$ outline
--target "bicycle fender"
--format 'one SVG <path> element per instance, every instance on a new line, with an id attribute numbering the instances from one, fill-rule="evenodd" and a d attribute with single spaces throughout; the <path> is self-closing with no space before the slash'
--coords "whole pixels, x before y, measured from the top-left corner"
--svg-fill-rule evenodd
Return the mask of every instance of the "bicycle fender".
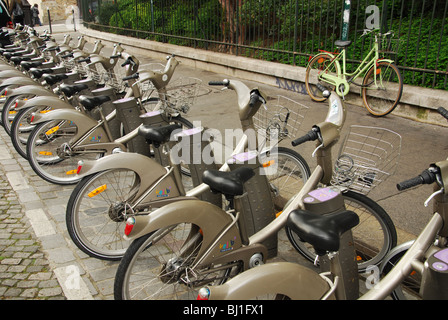
<path id="1" fill-rule="evenodd" d="M 72 105 L 62 100 L 58 97 L 55 95 L 51 95 L 53 96 L 37 96 L 25 101 L 24 104 L 20 103 L 20 106 L 17 107 L 21 109 L 23 108 L 36 107 L 51 107 L 54 109 L 65 109 L 73 111 L 77 113 L 81 114 L 80 112 L 75 110 Z M 59 119 L 70 119 L 71 121 L 71 118 L 56 118 Z M 37 118 L 34 119 L 37 121 Z M 52 120 L 56 120 L 54 119 L 49 119 Z M 39 122 L 34 122 L 37 123 Z"/>
<path id="2" fill-rule="evenodd" d="M 135 216 L 135 223 L 133 228 L 129 235 L 124 235 L 125 240 L 132 240 L 163 228 L 173 225 L 183 223 L 191 223 L 198 226 L 203 237 L 201 248 L 197 257 L 203 257 L 207 250 L 211 249 L 200 263 L 203 265 L 207 265 L 214 259 L 242 246 L 238 228 L 235 223 L 226 231 L 222 237 L 218 237 L 232 222 L 232 218 L 222 209 L 210 203 L 195 199 L 193 200 L 182 200 L 168 204 L 154 211 L 147 215 L 139 215 Z"/>
<path id="3" fill-rule="evenodd" d="M 206 287 L 210 290 L 209 300 L 248 300 L 260 296 L 271 294 L 282 294 L 294 300 L 320 300 L 328 292 L 330 288 L 327 282 L 316 272 L 304 266 L 298 264 L 287 262 L 274 262 L 255 267 L 239 274 L 222 285 Z M 333 293 L 328 299 L 335 299 Z"/>
<path id="4" fill-rule="evenodd" d="M 140 187 L 136 195 L 138 197 L 147 190 L 156 182 L 166 174 L 167 170 L 163 166 L 147 156 L 135 153 L 123 153 L 111 154 L 95 160 L 84 160 L 79 163 L 81 167 L 78 174 L 81 178 L 90 175 L 104 171 L 114 169 L 127 169 L 135 171 L 139 177 L 141 182 Z"/>
<path id="5" fill-rule="evenodd" d="M 2 79 L 19 76 L 27 76 L 20 71 L 16 69 L 11 69 L 13 70 L 6 70 L 0 71 L 0 78 Z"/>
<path id="6" fill-rule="evenodd" d="M 0 85 L 1 87 L 16 86 L 33 85 L 38 85 L 38 83 L 27 76 L 25 75 L 21 76 L 17 76 L 5 79 L 2 81 L 1 81 Z"/>
<path id="7" fill-rule="evenodd" d="M 394 63 L 394 61 L 389 59 L 381 58 L 376 61 L 378 62 L 383 62 Z"/>
<path id="8" fill-rule="evenodd" d="M 43 95 L 48 96 L 56 96 L 54 93 L 42 86 L 37 84 L 33 84 L 35 85 L 28 85 L 12 88 L 7 90 L 5 94 L 6 97 L 17 96 L 21 95 L 32 96 L 30 95 L 39 96 Z"/>

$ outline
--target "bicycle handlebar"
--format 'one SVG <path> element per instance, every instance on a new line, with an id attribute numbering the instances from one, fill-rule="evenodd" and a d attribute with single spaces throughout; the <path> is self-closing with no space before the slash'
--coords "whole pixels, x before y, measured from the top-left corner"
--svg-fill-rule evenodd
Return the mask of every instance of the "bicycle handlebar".
<path id="1" fill-rule="evenodd" d="M 419 175 L 413 178 L 404 181 L 397 184 L 396 188 L 400 191 L 411 188 L 412 187 L 424 184 L 431 184 L 436 181 L 436 174 L 428 169 L 426 169 Z"/>
<path id="2" fill-rule="evenodd" d="M 292 146 L 296 146 L 304 143 L 309 141 L 313 141 L 318 139 L 318 132 L 317 128 L 313 128 L 313 129 L 303 136 L 296 139 L 291 142 Z"/>
<path id="3" fill-rule="evenodd" d="M 134 65 L 135 65 L 135 63 L 132 58 L 132 57 L 129 56 L 121 65 L 121 67 L 123 67 L 129 64 Z"/>
<path id="4" fill-rule="evenodd" d="M 229 85 L 230 81 L 226 79 L 222 81 L 211 81 L 210 80 L 209 85 L 225 86 L 227 87 Z"/>
<path id="5" fill-rule="evenodd" d="M 81 63 L 82 62 L 86 62 L 90 63 L 91 60 L 90 57 L 86 57 L 88 58 L 81 59 L 77 61 Z"/>
<path id="6" fill-rule="evenodd" d="M 448 110 L 443 107 L 439 107 L 437 110 L 440 114 L 448 120 Z"/>

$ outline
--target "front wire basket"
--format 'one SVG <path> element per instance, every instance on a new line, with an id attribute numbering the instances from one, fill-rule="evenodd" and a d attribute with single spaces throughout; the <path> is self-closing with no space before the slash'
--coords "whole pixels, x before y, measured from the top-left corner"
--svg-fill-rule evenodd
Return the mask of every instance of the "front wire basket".
<path id="1" fill-rule="evenodd" d="M 274 140 L 281 140 L 295 137 L 297 132 L 303 121 L 307 111 L 308 107 L 300 103 L 286 97 L 278 95 L 265 105 L 261 106 L 257 112 L 253 117 L 254 126 L 260 136 L 264 137 L 267 141 Z"/>
<path id="2" fill-rule="evenodd" d="M 401 136 L 393 131 L 383 128 L 371 127 L 354 125 L 350 127 L 349 132 L 344 140 L 334 167 L 331 184 L 352 190 L 367 195 L 374 188 L 384 181 L 390 176 L 394 174 L 397 168 L 401 150 Z"/>
<path id="3" fill-rule="evenodd" d="M 163 103 L 163 108 L 166 112 L 171 113 L 177 113 L 181 112 L 185 114 L 189 111 L 200 91 L 200 87 L 202 83 L 200 79 L 189 77 L 181 78 L 170 82 L 166 89 L 166 93 L 160 95 Z"/>
<path id="4" fill-rule="evenodd" d="M 386 35 L 381 38 L 379 45 L 379 53 L 384 57 L 390 58 L 396 61 L 396 57 L 400 49 L 400 46 L 402 41 L 400 38 L 396 38 L 392 37 L 395 35 L 391 34 L 390 35 Z"/>

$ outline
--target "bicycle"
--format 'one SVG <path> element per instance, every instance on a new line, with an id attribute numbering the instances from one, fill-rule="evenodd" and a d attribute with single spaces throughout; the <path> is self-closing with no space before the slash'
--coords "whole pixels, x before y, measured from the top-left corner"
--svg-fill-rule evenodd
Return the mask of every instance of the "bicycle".
<path id="1" fill-rule="evenodd" d="M 329 184 L 332 174 L 331 148 L 339 138 L 339 130 L 345 119 L 345 108 L 340 98 L 333 94 L 329 98 L 329 111 L 325 122 L 315 126 L 320 129 L 319 137 L 324 140 L 316 150 L 318 165 L 304 185 L 297 188 L 300 192 L 289 200 L 282 212 L 277 218 L 252 234 L 246 231 L 246 219 L 240 209 L 241 203 L 250 191 L 243 188 L 243 184 L 249 183 L 254 172 L 252 167 L 241 167 L 229 172 L 211 171 L 204 173 L 203 180 L 210 188 L 225 195 L 230 204 L 228 210 L 217 208 L 205 202 L 191 201 L 183 201 L 168 205 L 156 210 L 145 216 L 137 215 L 127 219 L 124 237 L 132 242 L 118 266 L 114 287 L 114 299 L 180 299 L 195 298 L 194 290 L 206 284 L 222 284 L 237 274 L 266 262 L 268 252 L 263 244 L 285 226 L 289 213 L 301 205 L 303 197 L 321 183 Z M 385 255 L 391 247 L 395 230 L 385 212 L 376 212 L 375 217 L 383 228 L 381 237 L 384 241 L 385 252 L 380 251 Z M 352 259 L 353 267 L 347 275 L 346 286 L 357 292 L 358 268 L 355 259 Z M 353 239 L 346 239 L 353 249 Z M 150 261 L 154 268 L 146 267 Z M 338 206 L 344 205 L 343 197 Z"/>
<path id="2" fill-rule="evenodd" d="M 49 182 L 59 184 L 76 184 L 80 179 L 76 174 L 78 160 L 97 159 L 118 150 L 129 150 L 143 154 L 150 155 L 150 150 L 144 139 L 138 136 L 138 129 L 144 119 L 140 117 L 145 111 L 139 100 L 142 95 L 136 91 L 140 90 L 136 81 L 125 97 L 113 102 L 114 110 L 105 116 L 101 115 L 98 121 L 76 110 L 65 108 L 60 108 L 47 113 L 35 113 L 29 123 L 36 126 L 30 134 L 26 144 L 28 161 L 37 175 Z M 140 76 L 149 75 L 144 77 L 145 81 L 156 80 L 162 77 L 168 81 L 162 81 L 162 88 L 167 85 L 178 62 L 174 57 L 170 57 L 165 69 L 161 72 L 141 72 Z M 192 124 L 178 113 L 171 116 L 171 110 L 167 102 L 159 105 L 161 111 L 167 121 L 174 121 L 190 128 Z M 114 139 L 108 132 L 108 123 L 116 116 L 124 126 L 124 136 Z M 23 107 L 32 106 L 48 106 L 48 99 L 45 97 L 36 103 L 33 99 L 26 102 Z M 92 103 L 89 99 L 85 99 L 85 106 L 90 110 L 98 106 L 98 102 Z M 136 67 L 133 57 L 126 62 L 131 70 Z"/>
<path id="3" fill-rule="evenodd" d="M 434 242 L 429 244 L 423 255 L 414 256 L 411 263 L 410 257 L 402 258 L 418 240 L 413 240 L 406 242 L 394 248 L 385 258 L 380 267 L 379 275 L 387 275 L 403 258 L 407 263 L 412 265 L 405 271 L 405 277 L 400 284 L 391 293 L 392 298 L 396 300 L 415 299 L 447 299 L 445 283 L 434 270 L 444 271 L 433 267 L 428 270 L 425 261 L 438 260 L 431 257 L 437 252 L 442 251 L 447 251 L 447 242 L 446 233 L 441 230 L 433 237 Z M 442 210 L 446 205 L 445 186 L 446 177 L 443 177 L 444 166 L 436 164 L 436 166 L 432 165 L 429 169 L 430 173 L 425 170 L 416 180 L 421 179 L 423 184 L 430 184 L 435 170 L 436 172 L 436 180 L 438 187 L 443 187 L 443 195 L 441 203 L 434 202 L 434 212 L 439 212 L 445 222 L 446 217 L 443 215 Z M 444 294 L 439 293 L 435 294 L 429 290 L 434 290 L 435 285 L 429 279 L 428 273 L 433 275 L 433 279 L 440 280 L 439 288 L 443 289 Z M 448 112 L 444 107 L 440 107 L 436 110 L 448 120 Z M 409 183 L 402 183 L 397 186 L 401 192 L 410 188 Z M 428 207 L 428 201 L 423 204 Z M 432 195 L 428 200 L 429 200 L 434 199 Z M 448 262 L 445 258 L 444 264 Z M 432 178 L 427 178 L 429 174 Z M 443 181 L 443 186 L 440 185 Z M 441 172 L 437 173 L 440 169 Z"/>
<path id="4" fill-rule="evenodd" d="M 130 242 L 122 238 L 127 218 L 132 216 L 149 215 L 157 208 L 184 200 L 193 201 L 199 199 L 212 203 L 217 209 L 222 207 L 221 195 L 211 193 L 207 185 L 203 184 L 201 178 L 202 172 L 209 168 L 215 168 L 215 162 L 196 162 L 193 158 L 195 154 L 202 154 L 203 149 L 209 151 L 209 141 L 204 138 L 209 132 L 203 128 L 196 127 L 192 129 L 180 132 L 175 138 L 171 152 L 180 152 L 176 146 L 186 146 L 190 152 L 185 154 L 190 158 L 185 161 L 192 173 L 193 187 L 189 190 L 182 185 L 181 177 L 175 175 L 178 163 L 167 162 L 164 166 L 147 157 L 131 153 L 122 153 L 109 155 L 96 161 L 83 161 L 79 166 L 79 174 L 83 177 L 74 190 L 67 205 L 67 228 L 77 246 L 89 255 L 102 259 L 119 260 L 123 257 Z M 263 195 L 263 200 L 257 202 L 261 213 L 266 213 L 267 219 L 274 216 L 271 194 L 273 188 L 277 197 L 290 194 L 282 187 L 285 177 L 291 177 L 291 185 L 300 188 L 303 182 L 308 177 L 309 169 L 304 159 L 294 151 L 283 148 L 272 151 L 279 160 L 279 172 L 285 173 L 272 178 L 268 186 L 264 176 L 259 177 L 263 190 L 253 188 Z M 246 130 L 252 121 L 253 115 L 265 100 L 262 93 L 255 89 L 251 90 L 242 82 L 234 80 L 215 83 L 236 91 L 241 124 Z M 160 145 L 170 139 L 172 126 L 159 128 L 143 126 L 142 130 L 146 135 L 146 139 L 153 144 Z M 235 149 L 234 154 L 244 152 L 248 145 L 248 136 L 244 134 Z M 114 208 L 122 208 L 117 219 L 112 219 L 109 213 Z M 266 216 L 254 223 L 254 228 L 265 222 Z M 305 110 L 291 110 L 291 124 L 294 125 L 292 115 Z M 220 170 L 229 170 L 229 166 L 226 162 Z M 245 203 L 245 208 L 250 211 L 252 203 Z"/>
<path id="5" fill-rule="evenodd" d="M 341 96 L 346 96 L 349 92 L 351 83 L 361 87 L 361 94 L 364 105 L 371 115 L 379 117 L 384 116 L 392 112 L 396 107 L 401 99 L 403 88 L 403 80 L 400 72 L 393 60 L 382 58 L 380 56 L 382 45 L 388 50 L 393 33 L 389 32 L 383 34 L 373 30 L 365 30 L 363 35 L 374 33 L 374 40 L 372 48 L 352 73 L 348 71 L 346 65 L 346 49 L 352 42 L 337 40 L 335 46 L 341 49 L 339 53 L 334 53 L 323 51 L 317 54 L 311 58 L 306 69 L 305 83 L 307 92 L 314 101 L 320 102 L 324 100 L 319 90 L 315 90 L 313 86 L 317 83 L 327 86 Z M 362 83 L 358 85 L 355 81 L 358 77 L 362 77 Z"/>
<path id="6" fill-rule="evenodd" d="M 27 159 L 26 148 L 27 139 L 34 126 L 30 124 L 30 120 L 33 113 L 38 112 L 48 112 L 53 109 L 64 108 L 73 108 L 85 113 L 99 121 L 98 115 L 84 110 L 79 100 L 80 96 L 87 93 L 91 93 L 96 96 L 105 95 L 109 96 L 111 101 L 117 100 L 120 95 L 121 83 L 119 85 L 114 72 L 112 71 L 118 60 L 115 56 L 121 53 L 123 50 L 118 44 L 114 45 L 113 56 L 107 60 L 108 73 L 117 85 L 112 87 L 112 80 L 109 80 L 109 85 L 105 87 L 95 79 L 89 77 L 82 80 L 77 80 L 79 73 L 75 72 L 65 75 L 66 67 L 58 67 L 50 69 L 53 76 L 44 76 L 46 85 L 45 87 L 37 86 L 24 86 L 7 90 L 7 101 L 3 109 L 2 116 L 4 118 L 9 117 L 11 124 L 5 123 L 5 130 L 11 137 L 12 144 L 16 150 L 23 158 Z M 120 124 L 114 119 L 108 123 L 111 135 L 114 139 L 120 137 Z M 111 103 L 104 102 L 101 109 L 108 114 L 114 110 Z M 94 62 L 89 62 L 89 64 L 102 64 L 106 62 L 106 58 L 97 56 Z M 92 52 L 99 52 L 103 46 L 100 42 L 96 42 Z M 137 66 L 132 68 L 125 69 L 128 74 L 137 72 Z M 38 104 L 47 103 L 47 107 L 29 106 L 34 103 Z M 33 98 L 38 98 L 31 101 L 27 105 L 23 105 L 24 102 Z M 49 78 L 53 79 L 57 74 L 61 75 L 52 82 Z M 58 97 L 62 102 L 57 104 L 55 101 Z M 47 72 L 48 69 L 43 69 Z M 50 90 L 52 86 L 54 89 Z"/>

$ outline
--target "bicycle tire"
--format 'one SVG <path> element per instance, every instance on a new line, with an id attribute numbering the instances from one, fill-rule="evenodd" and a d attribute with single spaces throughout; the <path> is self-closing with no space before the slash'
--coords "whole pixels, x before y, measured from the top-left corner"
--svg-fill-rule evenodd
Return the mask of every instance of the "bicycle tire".
<path id="1" fill-rule="evenodd" d="M 77 131 L 77 124 L 68 120 L 57 121 L 50 121 L 38 124 L 31 133 L 27 142 L 27 157 L 30 165 L 36 174 L 46 181 L 54 184 L 67 185 L 78 183 L 81 178 L 76 175 L 76 171 L 79 160 L 94 160 L 103 156 L 103 152 L 75 153 L 71 154 L 67 153 L 63 156 L 59 154 L 65 146 L 69 146 L 70 141 Z"/>
<path id="2" fill-rule="evenodd" d="M 241 265 L 237 263 L 220 266 L 212 266 L 202 269 L 191 270 L 190 277 L 185 275 L 188 271 L 188 267 L 193 263 L 196 253 L 200 251 L 202 243 L 202 236 L 198 226 L 188 223 L 179 223 L 146 235 L 134 240 L 129 247 L 118 266 L 114 283 L 114 299 L 119 300 L 154 300 L 161 299 L 180 300 L 197 299 L 197 290 L 205 284 L 212 285 L 219 285 L 228 280 L 233 274 L 234 269 L 238 274 L 241 270 Z M 180 252 L 187 240 L 190 245 L 185 255 Z M 215 272 L 211 269 L 216 267 Z"/>
<path id="3" fill-rule="evenodd" d="M 313 101 L 320 102 L 327 100 L 322 94 L 322 93 L 314 84 L 315 80 L 331 91 L 334 90 L 335 86 L 328 83 L 320 80 L 319 76 L 322 72 L 331 73 L 336 75 L 340 74 L 340 70 L 338 69 L 338 65 L 332 64 L 333 67 L 327 70 L 326 69 L 328 65 L 332 62 L 334 58 L 332 55 L 325 53 L 319 53 L 311 58 L 306 69 L 305 79 L 305 83 L 306 91 Z"/>
<path id="4" fill-rule="evenodd" d="M 66 223 L 68 232 L 72 240 L 79 249 L 90 256 L 98 259 L 114 261 L 121 259 L 130 243 L 122 238 L 124 231 L 126 220 L 131 214 L 123 217 L 119 216 L 132 201 L 133 190 L 138 190 L 140 183 L 140 179 L 137 173 L 131 169 L 116 168 L 96 173 L 83 177 L 73 190 L 68 201 L 66 211 Z M 202 182 L 201 177 L 192 177 L 192 173 L 199 176 L 199 172 L 195 171 L 182 174 L 182 182 L 185 190 L 195 186 L 192 181 Z M 141 208 L 139 214 L 149 214 L 150 210 L 144 213 Z M 186 124 L 190 123 L 184 119 Z"/>
<path id="5" fill-rule="evenodd" d="M 284 147 L 280 147 L 271 151 L 270 159 L 275 159 L 277 166 L 272 167 L 273 171 L 268 167 L 265 171 L 273 193 L 275 209 L 280 212 L 287 202 L 301 190 L 303 186 L 310 176 L 311 172 L 308 164 L 300 154 L 293 150 Z"/>
<path id="6" fill-rule="evenodd" d="M 125 199 L 132 200 L 132 190 L 136 190 L 140 184 L 140 178 L 133 170 L 123 169 L 112 169 L 83 177 L 73 190 L 68 201 L 66 211 L 66 226 L 71 239 L 78 248 L 88 255 L 97 259 L 115 261 L 121 259 L 130 243 L 123 239 L 124 231 L 126 220 L 132 214 L 126 214 L 126 203 Z"/>
<path id="7" fill-rule="evenodd" d="M 395 64 L 385 61 L 379 61 L 376 66 L 372 66 L 366 73 L 363 79 L 361 92 L 364 105 L 371 115 L 378 117 L 384 116 L 391 113 L 397 106 L 401 98 L 403 89 L 403 81 L 401 73 Z M 375 85 L 374 74 L 374 70 L 380 70 L 376 77 L 380 76 L 380 81 L 377 80 L 378 85 Z M 386 81 L 382 80 L 387 77 Z"/>
<path id="8" fill-rule="evenodd" d="M 361 274 L 370 266 L 375 265 L 379 265 L 392 248 L 396 246 L 397 242 L 397 233 L 393 221 L 384 209 L 378 203 L 362 194 L 349 190 L 342 193 L 347 209 L 356 212 L 360 218 L 360 223 L 356 227 L 352 229 L 358 263 L 358 270 Z M 300 238 L 290 228 L 285 227 L 286 234 L 293 247 L 308 260 L 314 262 L 316 257 L 313 249 L 309 244 L 302 242 Z"/>
<path id="9" fill-rule="evenodd" d="M 16 113 L 13 109 L 15 108 L 15 104 L 17 99 L 20 99 L 20 96 L 14 96 L 7 99 L 3 106 L 1 116 L 2 120 L 2 124 L 7 134 L 10 135 L 11 124 L 16 114 Z"/>
<path id="10" fill-rule="evenodd" d="M 35 107 L 25 109 L 21 109 L 15 116 L 12 122 L 10 133 L 11 140 L 12 144 L 19 155 L 26 159 L 27 159 L 26 149 L 26 145 L 28 140 L 29 135 L 32 131 L 34 129 L 35 125 L 30 124 L 30 120 L 33 113 L 37 111 Z"/>

